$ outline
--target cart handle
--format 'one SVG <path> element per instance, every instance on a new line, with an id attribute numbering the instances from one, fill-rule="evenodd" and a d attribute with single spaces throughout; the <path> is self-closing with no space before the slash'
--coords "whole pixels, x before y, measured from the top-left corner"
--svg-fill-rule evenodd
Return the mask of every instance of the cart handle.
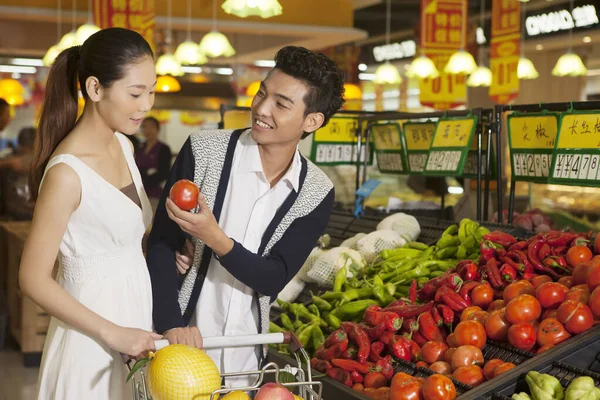
<path id="1" fill-rule="evenodd" d="M 263 334 L 228 336 L 203 337 L 203 349 L 230 348 L 255 346 L 257 345 L 280 344 L 286 344 L 290 346 L 290 350 L 294 353 L 303 347 L 301 343 L 293 332 L 284 332 Z M 169 345 L 169 341 L 165 339 L 154 341 L 157 351 Z"/>

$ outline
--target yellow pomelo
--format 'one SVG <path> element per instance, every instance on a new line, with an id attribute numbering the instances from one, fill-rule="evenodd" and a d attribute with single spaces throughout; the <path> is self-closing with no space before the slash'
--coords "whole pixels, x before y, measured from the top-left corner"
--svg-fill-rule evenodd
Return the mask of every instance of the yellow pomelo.
<path id="1" fill-rule="evenodd" d="M 294 400 L 304 400 L 303 398 L 294 394 L 293 393 Z"/>
<path id="2" fill-rule="evenodd" d="M 221 378 L 217 366 L 205 352 L 194 347 L 178 344 L 172 344 L 156 352 L 149 364 L 147 370 L 147 377 L 149 389 L 153 400 L 209 400 L 213 391 L 221 388 Z"/>
<path id="3" fill-rule="evenodd" d="M 251 400 L 251 398 L 247 393 L 240 391 L 235 391 L 226 395 L 221 399 L 224 400 Z"/>

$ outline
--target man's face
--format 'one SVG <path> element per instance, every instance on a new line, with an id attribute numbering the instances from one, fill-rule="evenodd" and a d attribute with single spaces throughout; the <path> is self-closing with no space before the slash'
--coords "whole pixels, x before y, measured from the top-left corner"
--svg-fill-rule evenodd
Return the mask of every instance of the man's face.
<path id="1" fill-rule="evenodd" d="M 9 124 L 11 119 L 10 116 L 10 111 L 9 107 L 4 107 L 0 108 L 0 131 L 5 129 L 8 124 Z"/>
<path id="2" fill-rule="evenodd" d="M 259 144 L 285 144 L 290 143 L 297 144 L 305 132 L 312 132 L 322 125 L 322 113 L 312 113 L 305 115 L 306 106 L 304 102 L 304 98 L 309 89 L 303 82 L 277 69 L 273 69 L 262 83 L 260 88 L 252 103 L 252 137 Z"/>

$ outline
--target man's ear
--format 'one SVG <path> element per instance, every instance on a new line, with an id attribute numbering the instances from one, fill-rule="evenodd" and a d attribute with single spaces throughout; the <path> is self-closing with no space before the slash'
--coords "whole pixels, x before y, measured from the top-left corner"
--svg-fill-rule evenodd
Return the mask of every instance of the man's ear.
<path id="1" fill-rule="evenodd" d="M 304 132 L 314 132 L 320 128 L 323 125 L 325 118 L 323 114 L 324 113 L 317 112 L 311 113 L 307 115 L 304 122 L 303 129 Z"/>

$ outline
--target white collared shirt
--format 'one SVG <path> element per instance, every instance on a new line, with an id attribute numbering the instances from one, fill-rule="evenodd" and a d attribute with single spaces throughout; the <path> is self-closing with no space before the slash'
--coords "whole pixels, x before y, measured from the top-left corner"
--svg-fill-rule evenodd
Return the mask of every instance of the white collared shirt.
<path id="1" fill-rule="evenodd" d="M 261 159 L 257 143 L 251 137 L 250 130 L 246 130 L 240 137 L 234 153 L 231 172 L 220 218 L 219 225 L 227 235 L 252 252 L 257 253 L 261 243 L 263 234 L 279 209 L 292 190 L 298 191 L 301 170 L 302 166 L 298 150 L 288 170 L 272 189 L 263 171 Z M 213 257 L 210 263 L 198 301 L 193 322 L 205 337 L 257 334 L 259 322 L 257 303 L 254 290 L 237 280 Z M 260 351 L 259 347 L 208 350 L 207 354 L 213 359 L 221 373 L 248 371 L 258 369 L 258 355 Z M 256 375 L 245 379 L 228 379 L 225 385 L 238 387 L 255 383 Z"/>

